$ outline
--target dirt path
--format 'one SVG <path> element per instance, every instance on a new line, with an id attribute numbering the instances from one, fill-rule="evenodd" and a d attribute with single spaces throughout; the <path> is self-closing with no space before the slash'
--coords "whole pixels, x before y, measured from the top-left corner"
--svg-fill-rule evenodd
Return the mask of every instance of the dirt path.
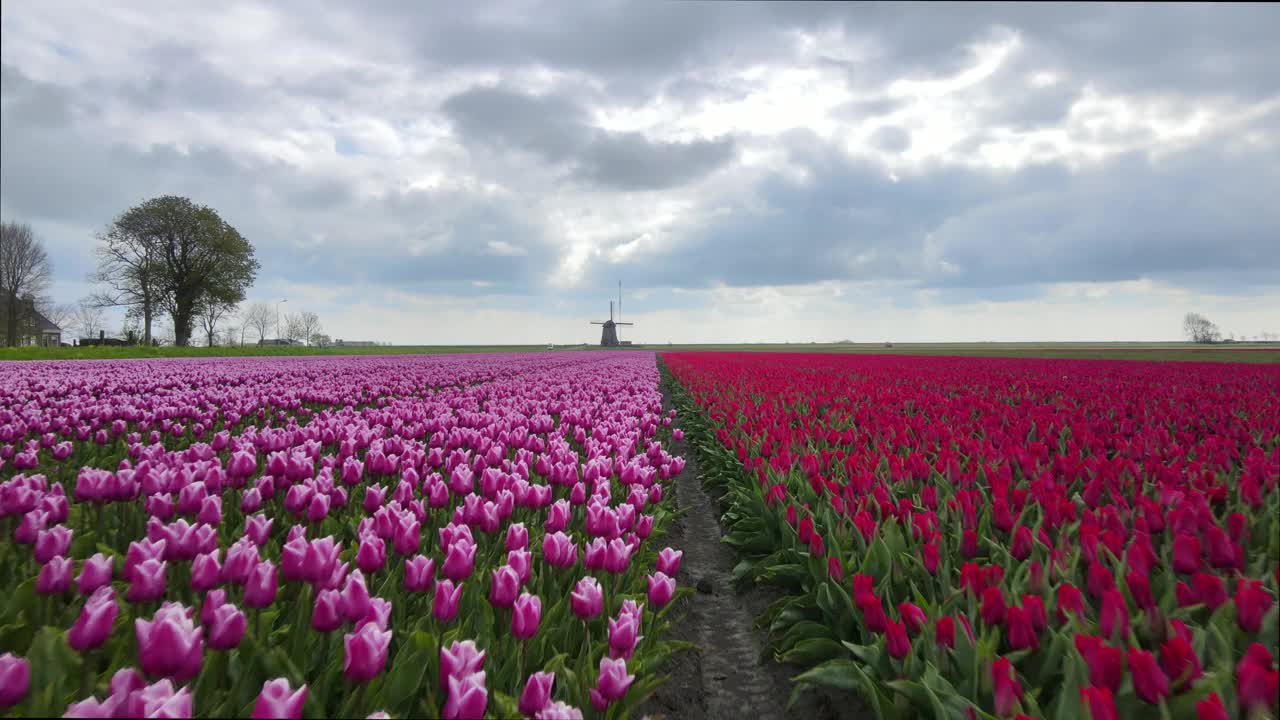
<path id="1" fill-rule="evenodd" d="M 788 710 L 787 705 L 793 686 L 790 678 L 800 671 L 760 657 L 767 640 L 764 630 L 753 630 L 754 621 L 777 596 L 762 588 L 738 594 L 730 584 L 736 560 L 733 549 L 721 542 L 720 509 L 700 484 L 696 458 L 684 441 L 676 441 L 670 451 L 687 458 L 685 469 L 676 480 L 677 505 L 682 514 L 669 528 L 667 543 L 684 552 L 678 579 L 679 585 L 698 589 L 673 612 L 684 618 L 673 627 L 672 638 L 697 644 L 699 651 L 677 654 L 663 671 L 669 678 L 642 709 L 643 714 L 677 720 L 711 718 L 749 718 L 753 720 L 821 720 L 854 717 L 847 707 L 825 695 L 808 694 Z M 664 410 L 671 408 L 670 399 L 664 395 Z"/>

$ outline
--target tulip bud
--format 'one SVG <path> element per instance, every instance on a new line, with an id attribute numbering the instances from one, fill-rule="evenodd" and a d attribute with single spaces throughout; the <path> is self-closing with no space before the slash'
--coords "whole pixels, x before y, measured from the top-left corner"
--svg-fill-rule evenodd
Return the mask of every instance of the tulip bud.
<path id="1" fill-rule="evenodd" d="M 386 663 L 387 653 L 392 636 L 392 630 L 381 630 L 376 624 L 370 623 L 362 626 L 356 632 L 344 635 L 344 674 L 351 682 L 368 682 L 381 673 Z"/>
<path id="2" fill-rule="evenodd" d="M 119 609 L 114 590 L 108 585 L 97 589 L 87 600 L 76 622 L 68 632 L 67 637 L 68 644 L 77 651 L 84 652 L 101 646 L 106 640 L 118 615 Z"/>
<path id="3" fill-rule="evenodd" d="M 302 717 L 302 713 L 308 689 L 305 683 L 294 692 L 286 678 L 278 678 L 265 682 L 253 708 L 252 717 L 256 719 L 278 718 L 295 720 Z"/>
<path id="4" fill-rule="evenodd" d="M 231 603 L 220 605 L 214 612 L 213 621 L 209 625 L 209 648 L 217 650 L 230 650 L 236 648 L 242 640 L 247 628 L 247 619 L 244 613 Z"/>
<path id="5" fill-rule="evenodd" d="M 550 701 L 556 674 L 549 672 L 535 672 L 529 676 L 525 687 L 520 697 L 518 707 L 519 712 L 529 717 L 533 717 L 545 708 Z"/>
<path id="6" fill-rule="evenodd" d="M 521 640 L 527 640 L 533 637 L 538 631 L 541 619 L 541 601 L 538 596 L 523 592 L 516 600 L 512 609 L 512 632 L 515 637 Z"/>
<path id="7" fill-rule="evenodd" d="M 579 580 L 571 594 L 571 610 L 578 618 L 584 621 L 597 617 L 602 611 L 604 602 L 602 589 L 599 583 L 595 578 L 588 576 Z"/>

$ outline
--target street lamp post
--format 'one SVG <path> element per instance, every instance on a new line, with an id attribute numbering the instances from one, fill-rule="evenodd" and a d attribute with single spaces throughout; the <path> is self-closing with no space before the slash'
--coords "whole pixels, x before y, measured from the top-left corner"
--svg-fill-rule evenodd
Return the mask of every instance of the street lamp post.
<path id="1" fill-rule="evenodd" d="M 277 335 L 277 343 L 280 338 L 280 329 L 279 308 L 279 304 L 287 302 L 287 299 L 283 299 L 278 301 L 276 305 Z"/>

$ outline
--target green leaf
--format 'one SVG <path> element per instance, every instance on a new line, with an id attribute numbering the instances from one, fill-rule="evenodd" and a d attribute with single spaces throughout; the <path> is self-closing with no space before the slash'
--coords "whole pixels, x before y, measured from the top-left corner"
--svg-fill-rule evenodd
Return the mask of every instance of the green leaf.
<path id="1" fill-rule="evenodd" d="M 814 638 L 800 641 L 789 651 L 778 656 L 779 662 L 803 665 L 810 665 L 823 661 L 847 655 L 847 651 L 841 643 L 829 638 Z"/>

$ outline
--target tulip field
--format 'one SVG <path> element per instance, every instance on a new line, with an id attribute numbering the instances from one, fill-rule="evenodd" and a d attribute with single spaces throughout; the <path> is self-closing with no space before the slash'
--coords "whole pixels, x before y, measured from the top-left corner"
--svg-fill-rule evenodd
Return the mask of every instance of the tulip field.
<path id="1" fill-rule="evenodd" d="M 664 413 L 653 353 L 597 353 L 191 359 L 0 363 L 0 712 L 15 717 L 628 717 L 661 680 L 658 669 L 678 644 L 664 639 L 675 588 L 682 552 L 662 545 L 675 494 L 663 491 L 685 462 L 669 452 L 674 411 Z"/>
<path id="2" fill-rule="evenodd" d="M 777 586 L 784 594 L 762 617 L 774 658 L 798 667 L 798 693 L 818 686 L 857 693 L 882 718 L 1262 718 L 1277 714 L 1277 587 L 1280 579 L 1280 369 L 1273 365 L 982 358 L 723 353 L 665 353 L 663 362 L 680 385 L 675 405 L 705 481 L 720 498 L 727 542 L 739 552 L 735 581 Z"/>

